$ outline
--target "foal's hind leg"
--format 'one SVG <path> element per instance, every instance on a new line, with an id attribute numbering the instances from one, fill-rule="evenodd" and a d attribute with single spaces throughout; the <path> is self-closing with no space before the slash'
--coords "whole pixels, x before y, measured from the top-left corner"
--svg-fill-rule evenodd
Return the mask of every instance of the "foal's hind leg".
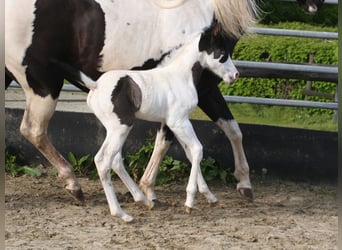
<path id="1" fill-rule="evenodd" d="M 96 155 L 94 159 L 98 173 L 100 179 L 102 184 L 111 213 L 114 216 L 118 216 L 126 222 L 130 222 L 134 218 L 127 214 L 122 210 L 115 194 L 114 187 L 111 180 L 110 172 L 113 160 L 120 150 L 119 142 L 113 141 L 120 138 L 114 138 L 112 131 L 107 130 L 107 134 L 103 144 L 100 149 Z"/>
<path id="2" fill-rule="evenodd" d="M 160 129 L 157 133 L 156 137 L 153 151 L 150 159 L 142 177 L 139 185 L 141 189 L 149 200 L 152 201 L 157 199 L 154 189 L 156 179 L 160 165 L 166 153 L 170 146 L 171 142 L 170 138 L 173 138 L 173 134 L 168 127 L 162 124 Z"/>
<path id="3" fill-rule="evenodd" d="M 99 118 L 106 129 L 107 134 L 104 142 L 99 151 L 95 157 L 95 161 L 98 173 L 106 195 L 110 210 L 112 215 L 118 216 L 126 222 L 130 222 L 134 219 L 122 210 L 117 200 L 114 188 L 111 181 L 110 171 L 111 167 L 120 178 L 131 193 L 135 201 L 141 201 L 147 206 L 151 208 L 153 207 L 153 202 L 147 200 L 136 184 L 128 174 L 123 165 L 121 154 L 121 150 L 124 143 L 130 130 L 127 126 L 118 124 L 116 118 L 113 119 L 107 116 L 105 119 Z"/>
<path id="4" fill-rule="evenodd" d="M 232 146 L 235 163 L 235 170 L 234 174 L 239 182 L 237 185 L 237 191 L 244 197 L 249 200 L 253 200 L 252 188 L 249 175 L 249 168 L 244 151 L 242 141 L 242 134 L 237 122 L 234 119 L 216 83 L 221 80 L 206 70 L 201 79 L 199 89 L 199 102 L 198 106 L 222 129 L 230 141 Z"/>
<path id="5" fill-rule="evenodd" d="M 37 148 L 58 171 L 58 176 L 62 178 L 66 183 L 65 187 L 69 194 L 71 194 L 74 198 L 83 203 L 84 201 L 83 193 L 79 183 L 74 174 L 72 167 L 54 147 L 51 143 L 47 135 L 48 124 L 52 116 L 58 101 L 54 99 L 49 95 L 45 97 L 41 97 L 35 94 L 30 89 L 25 91 L 26 97 L 26 106 L 20 129 L 21 134 Z"/>

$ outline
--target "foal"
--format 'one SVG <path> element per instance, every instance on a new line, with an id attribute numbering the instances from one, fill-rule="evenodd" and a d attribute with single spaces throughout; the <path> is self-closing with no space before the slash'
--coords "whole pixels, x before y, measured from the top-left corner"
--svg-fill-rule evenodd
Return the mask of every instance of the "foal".
<path id="1" fill-rule="evenodd" d="M 194 204 L 194 198 L 198 188 L 200 193 L 204 194 L 209 203 L 217 203 L 217 198 L 211 193 L 202 175 L 200 168 L 200 163 L 202 159 L 202 146 L 196 136 L 188 116 L 196 106 L 198 101 L 196 89 L 196 83 L 205 67 L 219 76 L 227 83 L 233 82 L 239 74 L 230 58 L 231 46 L 224 43 L 224 38 L 219 25 L 215 24 L 208 28 L 203 32 L 192 37 L 182 46 L 168 57 L 159 68 L 145 71 L 109 71 L 105 73 L 95 82 L 81 72 L 70 68 L 66 65 L 61 65 L 67 72 L 68 76 L 84 84 L 90 90 L 87 100 L 89 106 L 106 129 L 106 138 L 95 158 L 96 165 L 112 215 L 118 216 L 128 223 L 133 218 L 121 209 L 116 197 L 110 177 L 111 167 L 118 175 L 130 191 L 135 201 L 140 201 L 149 207 L 153 207 L 153 202 L 147 199 L 127 173 L 123 164 L 121 152 L 122 147 L 136 119 L 160 122 L 168 126 L 176 136 L 186 153 L 187 157 L 192 165 L 188 184 L 186 189 L 187 195 L 185 203 L 186 211 L 190 212 Z"/>

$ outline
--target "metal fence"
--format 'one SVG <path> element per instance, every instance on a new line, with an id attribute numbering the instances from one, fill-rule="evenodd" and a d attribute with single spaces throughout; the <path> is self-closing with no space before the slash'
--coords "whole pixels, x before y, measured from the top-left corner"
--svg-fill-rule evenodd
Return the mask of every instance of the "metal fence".
<path id="1" fill-rule="evenodd" d="M 320 81 L 333 82 L 337 84 L 338 80 L 338 67 L 330 65 L 322 65 L 308 64 L 261 62 L 243 61 L 233 60 L 240 73 L 240 77 L 280 78 L 295 79 L 299 79 L 311 81 Z M 234 103 L 246 103 L 270 105 L 303 107 L 316 108 L 331 109 L 338 110 L 337 90 L 336 86 L 335 102 L 320 102 L 296 100 L 265 98 L 252 97 L 230 96 L 224 96 L 224 98 L 227 102 Z M 308 31 L 283 29 L 263 28 L 253 28 L 249 31 L 261 35 L 286 36 L 323 39 L 338 39 L 338 33 L 334 32 L 324 32 Z M 63 85 L 63 91 L 80 91 L 79 89 L 71 85 Z M 339 0 L 325 0 L 324 4 L 337 4 Z M 293 2 L 296 0 L 282 0 L 285 1 Z M 11 86 L 19 86 L 15 83 L 12 83 Z"/>
<path id="2" fill-rule="evenodd" d="M 338 80 L 338 66 L 326 65 L 305 64 L 260 62 L 242 61 L 234 61 L 235 64 L 240 72 L 241 77 L 279 78 L 294 79 L 300 79 L 310 81 L 320 81 L 333 82 L 337 84 Z M 334 102 L 319 102 L 295 100 L 276 99 L 252 97 L 230 96 L 223 96 L 227 102 L 244 103 L 260 104 L 284 106 L 290 106 L 316 108 L 332 109 L 337 110 L 338 108 L 337 91 L 337 85 Z M 249 32 L 261 35 L 286 36 L 322 39 L 338 40 L 338 32 L 325 32 L 309 31 L 284 29 L 262 28 L 251 28 Z M 325 0 L 324 4 L 338 4 L 338 0 Z M 284 0 L 282 1 L 295 2 L 295 0 Z"/>
<path id="3" fill-rule="evenodd" d="M 300 64 L 255 62 L 247 61 L 234 61 L 235 64 L 240 72 L 240 77 L 253 77 L 298 79 L 314 81 L 323 81 L 338 83 L 338 67 L 329 65 Z M 337 90 L 336 86 L 335 101 L 333 102 L 320 102 L 310 101 L 294 100 L 276 99 L 252 97 L 230 96 L 224 96 L 225 100 L 232 103 L 243 103 L 260 104 L 284 106 L 289 106 L 315 108 L 331 109 L 338 110 Z M 309 31 L 284 29 L 262 28 L 251 28 L 249 32 L 261 35 L 286 36 L 323 39 L 338 39 L 338 32 L 325 32 Z M 338 0 L 325 0 L 324 4 L 338 4 Z M 295 2 L 295 0 L 284 0 L 282 1 Z"/>

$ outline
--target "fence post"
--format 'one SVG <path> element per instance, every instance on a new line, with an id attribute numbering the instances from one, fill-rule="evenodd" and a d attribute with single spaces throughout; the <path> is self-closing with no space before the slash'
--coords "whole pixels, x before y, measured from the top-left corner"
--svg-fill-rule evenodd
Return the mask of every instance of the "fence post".
<path id="1" fill-rule="evenodd" d="M 338 84 L 336 84 L 336 87 L 334 100 L 337 104 L 338 102 Z M 334 110 L 333 120 L 334 122 L 338 122 L 338 110 Z"/>

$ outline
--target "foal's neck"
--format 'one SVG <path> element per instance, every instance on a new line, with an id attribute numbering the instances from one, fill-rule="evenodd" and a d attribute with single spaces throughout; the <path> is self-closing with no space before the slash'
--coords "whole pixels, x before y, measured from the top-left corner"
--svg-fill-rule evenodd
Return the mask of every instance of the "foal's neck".
<path id="1" fill-rule="evenodd" d="M 200 39 L 199 35 L 196 35 L 188 40 L 187 42 L 171 54 L 167 60 L 160 66 L 165 67 L 174 67 L 178 68 L 178 72 L 186 72 L 190 73 L 194 65 L 195 64 L 200 61 L 199 43 L 199 39 Z"/>

